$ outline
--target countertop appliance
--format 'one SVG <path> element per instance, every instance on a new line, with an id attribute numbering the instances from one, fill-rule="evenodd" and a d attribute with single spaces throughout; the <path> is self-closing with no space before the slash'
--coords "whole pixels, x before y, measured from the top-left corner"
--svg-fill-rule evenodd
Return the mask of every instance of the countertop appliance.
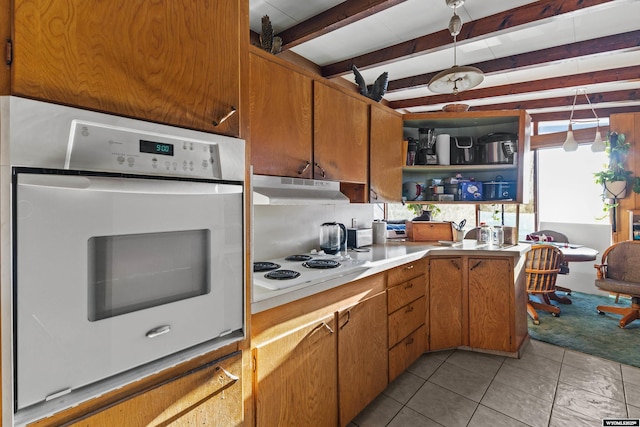
<path id="1" fill-rule="evenodd" d="M 353 273 L 366 270 L 365 261 L 353 259 L 348 255 L 337 254 L 331 255 L 315 252 L 317 253 L 295 254 L 286 257 L 254 262 L 253 268 L 254 272 L 253 284 L 269 290 L 292 289 L 315 285 Z"/>
<path id="2" fill-rule="evenodd" d="M 333 255 L 346 248 L 347 235 L 347 231 L 344 224 L 333 222 L 326 222 L 321 225 L 319 233 L 319 244 L 321 250 L 328 254 Z"/>
<path id="3" fill-rule="evenodd" d="M 373 244 L 374 237 L 372 228 L 347 228 L 347 248 L 360 248 L 365 246 L 369 246 Z M 386 222 L 385 227 L 386 229 Z"/>
<path id="4" fill-rule="evenodd" d="M 515 157 L 514 155 L 517 151 L 517 135 L 512 133 L 502 132 L 497 132 L 493 133 L 490 133 L 477 139 L 479 158 L 478 163 L 485 164 L 503 164 L 501 163 L 513 164 Z"/>
<path id="5" fill-rule="evenodd" d="M 246 252 L 244 238 L 244 141 L 236 139 L 14 97 L 0 98 L 0 125 L 2 129 L 1 185 L 2 227 L 2 351 L 4 382 L 12 376 L 13 394 L 3 389 L 3 421 L 27 423 L 245 337 L 244 266 Z"/>

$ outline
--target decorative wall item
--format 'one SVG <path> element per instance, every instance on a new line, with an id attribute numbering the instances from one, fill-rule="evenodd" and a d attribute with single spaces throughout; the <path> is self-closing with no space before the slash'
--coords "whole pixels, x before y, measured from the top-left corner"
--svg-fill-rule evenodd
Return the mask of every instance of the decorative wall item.
<path id="1" fill-rule="evenodd" d="M 359 88 L 360 93 L 365 96 L 378 102 L 382 99 L 387 89 L 388 83 L 388 73 L 386 72 L 382 73 L 375 81 L 370 90 L 369 90 L 363 77 L 355 65 L 353 65 L 352 70 L 355 76 L 355 81 Z"/>
<path id="2" fill-rule="evenodd" d="M 260 41 L 262 49 L 274 54 L 280 53 L 282 45 L 282 38 L 278 36 L 274 36 L 272 25 L 270 19 L 268 15 L 264 15 L 262 18 L 262 29 L 260 37 Z"/>

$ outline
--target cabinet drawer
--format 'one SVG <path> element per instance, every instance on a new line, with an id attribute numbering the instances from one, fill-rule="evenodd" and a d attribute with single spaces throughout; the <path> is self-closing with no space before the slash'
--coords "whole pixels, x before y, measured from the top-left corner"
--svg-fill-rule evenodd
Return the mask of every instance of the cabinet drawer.
<path id="1" fill-rule="evenodd" d="M 199 425 L 240 425 L 243 419 L 242 404 L 242 387 L 240 378 L 242 370 L 242 354 L 238 352 L 225 358 L 212 362 L 184 375 L 108 408 L 71 425 L 78 426 L 110 426 L 123 425 L 123 420 L 129 425 L 157 425 L 170 426 Z"/>
<path id="2" fill-rule="evenodd" d="M 428 261 L 427 259 L 419 259 L 419 260 L 399 266 L 388 271 L 388 288 L 393 287 L 410 279 L 426 273 L 427 269 Z"/>
<path id="3" fill-rule="evenodd" d="M 412 333 L 389 350 L 389 382 L 393 381 L 396 378 L 424 353 L 426 346 L 426 325 L 422 325 L 421 327 Z"/>
<path id="4" fill-rule="evenodd" d="M 388 289 L 387 295 L 388 301 L 388 313 L 392 313 L 412 301 L 426 294 L 426 275 L 422 274 L 398 285 Z"/>
<path id="5" fill-rule="evenodd" d="M 407 336 L 413 331 L 426 322 L 426 298 L 424 296 L 410 303 L 389 315 L 389 347 L 391 347 Z"/>

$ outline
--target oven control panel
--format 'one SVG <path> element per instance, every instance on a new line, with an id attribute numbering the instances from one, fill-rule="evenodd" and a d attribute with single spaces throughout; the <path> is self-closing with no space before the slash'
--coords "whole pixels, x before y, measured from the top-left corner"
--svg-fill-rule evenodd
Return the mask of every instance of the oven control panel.
<path id="1" fill-rule="evenodd" d="M 176 137 L 169 135 L 149 132 L 83 121 L 73 120 L 65 162 L 65 169 L 85 170 L 199 178 L 214 179 L 221 179 L 220 157 L 218 144 L 209 142 Z"/>

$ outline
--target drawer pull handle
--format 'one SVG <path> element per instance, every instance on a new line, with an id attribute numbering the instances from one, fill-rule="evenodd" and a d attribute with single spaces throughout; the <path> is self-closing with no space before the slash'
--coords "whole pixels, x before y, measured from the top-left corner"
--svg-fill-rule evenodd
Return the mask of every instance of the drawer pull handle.
<path id="1" fill-rule="evenodd" d="M 234 114 L 235 114 L 237 110 L 236 109 L 234 106 L 231 106 L 231 110 L 224 116 L 221 119 L 212 121 L 212 124 L 217 127 L 223 123 L 228 119 Z"/>
<path id="2" fill-rule="evenodd" d="M 325 169 L 321 167 L 319 163 L 315 162 L 314 165 L 316 168 L 320 169 L 322 176 L 322 178 L 326 178 L 326 173 Z"/>
<path id="3" fill-rule="evenodd" d="M 405 286 L 405 289 L 409 289 L 413 288 L 413 284 L 414 283 L 410 282 Z"/>
<path id="4" fill-rule="evenodd" d="M 413 344 L 414 342 L 414 338 L 412 337 L 410 338 L 406 341 L 406 345 L 408 346 Z"/>
<path id="5" fill-rule="evenodd" d="M 235 382 L 239 380 L 239 377 L 229 372 L 222 367 L 221 366 L 217 366 L 215 369 L 216 373 L 221 371 L 230 381 Z"/>
<path id="6" fill-rule="evenodd" d="M 410 270 L 414 268 L 414 265 L 408 265 L 410 266 L 405 266 L 404 269 L 406 270 Z"/>
<path id="7" fill-rule="evenodd" d="M 333 329 L 325 322 L 322 322 L 322 323 L 318 325 L 311 331 L 309 335 L 320 329 L 325 328 L 332 334 L 334 333 Z"/>
<path id="8" fill-rule="evenodd" d="M 351 310 L 347 311 L 347 318 L 345 323 L 341 326 L 340 327 L 341 331 L 350 321 L 350 316 Z"/>
<path id="9" fill-rule="evenodd" d="M 298 171 L 299 176 L 300 175 L 304 174 L 311 164 L 308 160 L 303 167 L 303 168 Z"/>
<path id="10" fill-rule="evenodd" d="M 161 335 L 168 333 L 172 330 L 171 329 L 170 325 L 164 325 L 152 329 L 150 330 L 146 333 L 146 337 L 150 338 L 154 338 Z"/>
<path id="11" fill-rule="evenodd" d="M 408 306 L 405 312 L 408 313 L 412 312 L 414 309 L 414 307 L 412 306 Z"/>

